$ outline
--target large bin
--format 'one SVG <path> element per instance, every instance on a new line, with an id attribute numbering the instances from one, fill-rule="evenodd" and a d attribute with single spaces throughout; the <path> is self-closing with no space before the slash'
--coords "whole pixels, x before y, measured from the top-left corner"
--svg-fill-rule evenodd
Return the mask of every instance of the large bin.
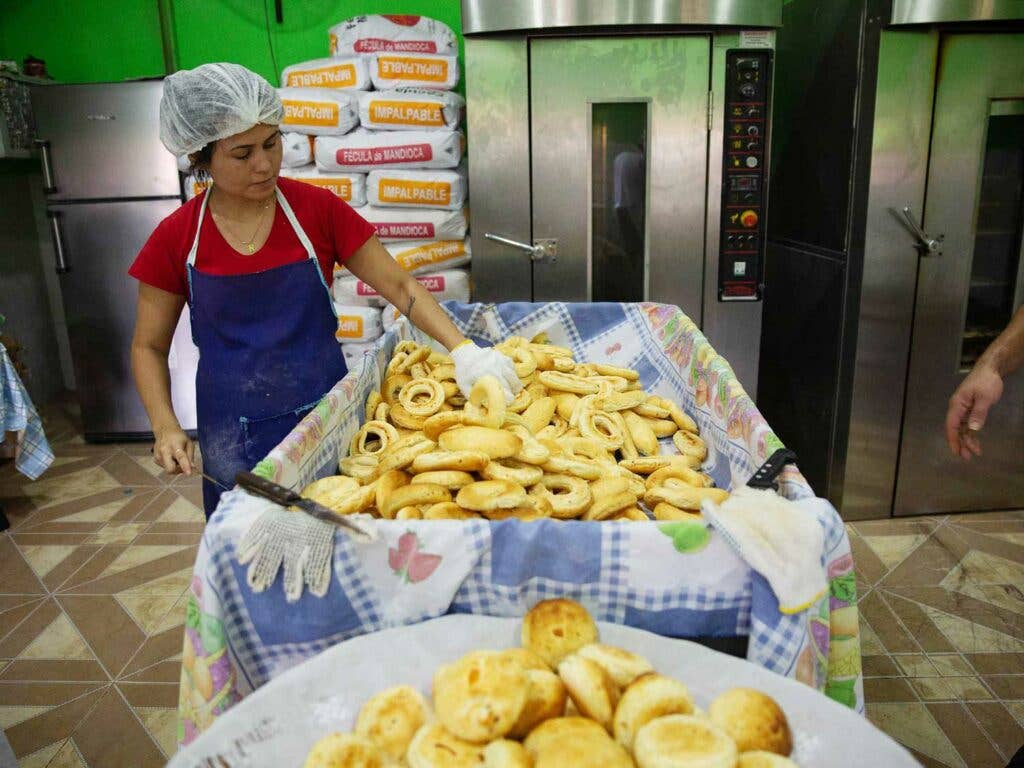
<path id="1" fill-rule="evenodd" d="M 768 583 L 744 563 L 719 534 L 696 523 L 543 521 L 375 521 L 380 540 L 362 545 L 341 533 L 335 534 L 332 583 L 322 599 L 306 593 L 296 602 L 287 603 L 279 581 L 258 595 L 248 587 L 245 568 L 236 561 L 237 542 L 266 504 L 241 491 L 227 492 L 208 524 L 197 559 L 188 613 L 179 734 L 186 743 L 241 697 L 288 668 L 346 638 L 456 612 L 518 617 L 540 599 L 563 595 L 583 602 L 597 619 L 635 626 L 674 638 L 749 638 L 747 659 L 781 674 L 796 678 L 861 711 L 863 705 L 853 566 L 844 526 L 834 508 L 820 503 L 830 593 L 801 614 L 783 615 Z M 606 362 L 639 370 L 644 389 L 677 401 L 696 420 L 710 452 L 704 468 L 722 488 L 743 484 L 781 444 L 724 360 L 679 308 L 658 304 L 447 304 L 459 329 L 479 343 L 493 343 L 513 334 L 530 337 L 544 330 L 554 344 L 571 347 L 577 360 Z M 377 387 L 396 343 L 409 337 L 424 344 L 429 339 L 402 320 L 378 344 L 255 469 L 258 474 L 295 489 L 337 471 L 338 458 L 363 420 L 366 397 Z M 813 497 L 813 491 L 792 465 L 780 477 L 780 493 L 794 499 Z M 395 568 L 397 559 L 420 557 L 420 569 Z"/>

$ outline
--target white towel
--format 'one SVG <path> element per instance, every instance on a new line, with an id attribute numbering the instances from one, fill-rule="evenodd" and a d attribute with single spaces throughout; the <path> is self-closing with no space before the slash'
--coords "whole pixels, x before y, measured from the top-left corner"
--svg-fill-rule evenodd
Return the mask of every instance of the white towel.
<path id="1" fill-rule="evenodd" d="M 780 612 L 787 614 L 798 613 L 808 608 L 824 595 L 828 587 L 822 559 L 824 546 L 824 532 L 813 509 L 814 505 L 823 502 L 818 499 L 790 501 L 769 490 L 760 490 L 745 486 L 736 490 L 720 506 L 706 501 L 701 511 L 711 524 L 749 565 L 769 582 L 778 600 Z"/>

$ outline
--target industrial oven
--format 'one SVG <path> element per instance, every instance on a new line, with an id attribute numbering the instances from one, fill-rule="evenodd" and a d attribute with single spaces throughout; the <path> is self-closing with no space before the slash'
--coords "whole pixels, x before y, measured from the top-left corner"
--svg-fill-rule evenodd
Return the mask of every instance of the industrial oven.
<path id="1" fill-rule="evenodd" d="M 599 2 L 568 0 L 526 3 L 503 0 L 463 0 L 472 228 L 474 296 L 479 300 L 654 301 L 678 305 L 693 319 L 734 367 L 751 396 L 756 393 L 762 305 L 775 28 L 781 23 L 782 0 Z"/>
<path id="2" fill-rule="evenodd" d="M 773 196 L 768 229 L 767 284 L 760 375 L 761 408 L 782 439 L 800 454 L 800 466 L 819 493 L 827 494 L 846 519 L 1024 507 L 1024 376 L 1011 377 L 982 434 L 984 456 L 967 463 L 950 455 L 942 430 L 948 400 L 976 360 L 1024 300 L 1021 254 L 1024 211 L 1024 3 L 1014 0 L 793 0 L 786 5 L 777 51 Z"/>

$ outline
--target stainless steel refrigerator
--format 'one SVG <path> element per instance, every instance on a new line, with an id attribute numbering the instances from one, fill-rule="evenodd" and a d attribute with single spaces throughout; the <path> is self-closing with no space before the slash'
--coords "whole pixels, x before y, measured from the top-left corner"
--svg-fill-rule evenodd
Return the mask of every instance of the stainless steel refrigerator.
<path id="1" fill-rule="evenodd" d="M 35 86 L 32 96 L 47 195 L 47 209 L 66 317 L 85 438 L 90 441 L 148 438 L 151 428 L 131 377 L 130 348 L 136 313 L 137 282 L 126 274 L 133 260 L 158 223 L 182 204 L 182 189 L 175 158 L 160 144 L 158 114 L 162 80 L 107 84 Z M 176 331 L 169 358 L 173 405 L 183 428 L 195 429 L 195 371 L 199 354 L 192 343 L 186 310 Z"/>

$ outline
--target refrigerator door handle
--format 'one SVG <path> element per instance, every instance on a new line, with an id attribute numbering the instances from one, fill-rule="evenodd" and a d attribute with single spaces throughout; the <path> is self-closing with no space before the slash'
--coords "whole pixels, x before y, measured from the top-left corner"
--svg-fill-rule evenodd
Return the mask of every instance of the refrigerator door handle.
<path id="1" fill-rule="evenodd" d="M 53 242 L 55 254 L 56 274 L 65 274 L 70 271 L 70 267 L 67 261 L 64 247 L 62 234 L 59 222 L 60 213 L 53 211 L 47 211 L 47 216 L 49 221 Z"/>
<path id="2" fill-rule="evenodd" d="M 44 193 L 49 194 L 53 194 L 57 192 L 57 188 L 55 184 L 50 151 L 51 145 L 50 141 L 41 139 L 36 139 L 35 144 L 40 149 L 42 169 L 44 180 Z"/>

